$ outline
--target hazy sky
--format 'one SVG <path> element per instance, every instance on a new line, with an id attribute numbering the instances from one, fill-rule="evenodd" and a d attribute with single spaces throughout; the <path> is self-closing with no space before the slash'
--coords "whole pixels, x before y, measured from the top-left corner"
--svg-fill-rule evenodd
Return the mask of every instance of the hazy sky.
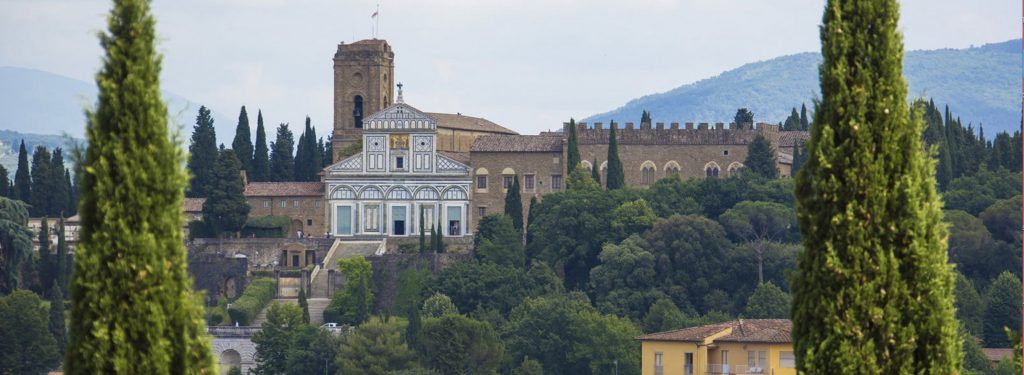
<path id="1" fill-rule="evenodd" d="M 525 134 L 555 128 L 571 116 L 578 118 L 613 109 L 638 96 L 665 91 L 748 63 L 788 54 L 819 50 L 818 32 L 824 0 L 378 0 L 155 0 L 153 7 L 158 20 L 159 49 L 164 55 L 162 88 L 212 108 L 227 124 L 217 124 L 221 141 L 231 138 L 239 107 L 246 104 L 254 126 L 256 108 L 262 109 L 268 126 L 283 122 L 300 125 L 307 113 L 322 136 L 332 127 L 332 60 L 337 44 L 371 37 L 371 14 L 380 5 L 379 38 L 387 39 L 396 52 L 396 82 L 404 82 L 406 102 L 425 111 L 454 112 L 484 117 Z M 0 65 L 36 68 L 91 82 L 102 56 L 95 33 L 104 29 L 109 0 L 0 0 Z M 901 26 L 907 49 L 959 48 L 1021 37 L 1021 2 L 1017 0 L 917 0 L 903 2 Z"/>

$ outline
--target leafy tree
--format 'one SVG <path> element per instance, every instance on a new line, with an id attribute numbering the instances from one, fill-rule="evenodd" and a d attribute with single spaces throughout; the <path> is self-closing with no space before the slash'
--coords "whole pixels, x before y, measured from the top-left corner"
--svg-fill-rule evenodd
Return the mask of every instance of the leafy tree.
<path id="1" fill-rule="evenodd" d="M 531 291 L 523 269 L 518 267 L 504 266 L 491 263 L 467 262 L 460 262 L 444 269 L 429 290 L 449 297 L 459 311 L 468 312 L 478 308 L 487 309 L 493 309 L 505 314 L 522 301 Z"/>
<path id="2" fill-rule="evenodd" d="M 719 281 L 724 275 L 720 272 L 727 262 L 723 255 L 731 248 L 731 244 L 726 237 L 724 229 L 716 222 L 700 216 L 680 216 L 676 215 L 656 222 L 654 226 L 643 237 L 647 245 L 645 249 L 654 255 L 658 281 L 662 285 L 673 285 L 667 292 L 674 301 L 686 301 L 704 313 L 711 309 L 705 307 L 705 301 L 699 297 L 710 294 L 713 286 L 725 284 Z"/>
<path id="3" fill-rule="evenodd" d="M 278 127 L 276 139 L 272 146 L 270 157 L 269 177 L 272 182 L 281 182 L 292 181 L 294 178 L 293 170 L 294 166 L 293 152 L 294 142 L 292 133 L 288 128 L 288 124 L 282 124 Z"/>
<path id="4" fill-rule="evenodd" d="M 693 193 L 689 191 L 688 184 L 683 182 L 679 175 L 673 175 L 657 181 L 643 192 L 645 199 L 658 217 L 668 217 L 674 215 L 696 215 L 701 214 L 703 210 L 701 206 L 693 196 L 688 196 Z"/>
<path id="5" fill-rule="evenodd" d="M 504 205 L 504 212 L 511 220 L 513 228 L 520 234 L 524 232 L 523 219 L 522 204 L 518 174 L 513 177 L 513 183 L 506 193 Z"/>
<path id="6" fill-rule="evenodd" d="M 985 298 L 985 309 L 983 319 L 983 338 L 986 347 L 1002 348 L 1011 346 L 1004 330 L 1004 326 L 1018 333 L 1021 328 L 1021 279 L 1008 272 L 1001 273 L 988 289 Z"/>
<path id="7" fill-rule="evenodd" d="M 97 106 L 87 114 L 86 139 L 88 147 L 82 160 L 80 227 L 70 288 L 72 312 L 69 340 L 64 370 L 70 374 L 119 373 L 150 374 L 184 373 L 193 374 L 216 371 L 203 319 L 203 309 L 191 291 L 184 245 L 182 203 L 188 177 L 183 169 L 184 155 L 169 135 L 168 115 L 159 90 L 160 57 L 154 46 L 155 30 L 148 0 L 116 0 L 108 19 L 109 31 L 99 36 L 106 53 L 102 67 L 96 78 L 99 89 Z"/>
<path id="8" fill-rule="evenodd" d="M 820 67 L 821 99 L 816 104 L 807 161 L 796 177 L 797 212 L 805 250 L 801 253 L 793 281 L 793 336 L 798 372 L 815 373 L 953 373 L 959 369 L 961 357 L 953 308 L 953 276 L 944 247 L 946 234 L 935 187 L 934 161 L 925 153 L 921 138 L 923 126 L 919 113 L 910 113 L 906 100 L 907 87 L 902 74 L 902 40 L 897 28 L 899 12 L 896 0 L 876 0 L 857 2 L 830 0 L 826 3 L 821 32 L 823 62 Z"/>
<path id="9" fill-rule="evenodd" d="M 568 132 L 567 161 L 568 168 L 575 169 L 581 162 L 581 158 L 579 152 L 577 130 L 574 119 L 571 118 L 568 127 L 569 127 Z"/>
<path id="10" fill-rule="evenodd" d="M 777 178 L 779 174 L 776 161 L 773 150 L 769 141 L 762 135 L 758 134 L 748 145 L 748 149 L 747 156 L 743 163 L 744 165 L 744 170 L 766 178 L 772 179 Z"/>
<path id="11" fill-rule="evenodd" d="M 738 125 L 743 124 L 753 124 L 754 120 L 754 113 L 749 110 L 750 109 L 744 108 L 739 108 L 736 113 L 734 117 L 734 123 Z"/>
<path id="12" fill-rule="evenodd" d="M 620 244 L 606 244 L 599 257 L 601 263 L 591 270 L 590 281 L 596 296 L 595 304 L 601 312 L 640 320 L 646 311 L 646 307 L 667 296 L 658 289 L 656 276 L 654 255 L 644 249 L 645 245 L 642 239 L 635 235 L 628 238 Z"/>
<path id="13" fill-rule="evenodd" d="M 51 204 L 54 203 L 51 196 L 53 192 L 51 166 L 51 156 L 48 150 L 42 146 L 38 146 L 33 154 L 32 167 L 32 190 L 33 194 L 28 202 L 31 204 L 30 210 L 30 214 L 37 217 L 47 215 L 51 210 Z"/>
<path id="14" fill-rule="evenodd" d="M 215 168 L 212 175 L 213 181 L 211 185 L 213 189 L 203 204 L 203 220 L 223 242 L 223 238 L 227 235 L 240 231 L 245 224 L 251 209 L 245 198 L 244 193 L 245 188 L 239 172 L 239 163 L 232 149 L 221 149 Z"/>
<path id="15" fill-rule="evenodd" d="M 254 147 L 252 141 L 248 117 L 244 104 L 240 110 L 239 118 L 231 148 L 235 153 L 240 163 L 241 169 L 247 171 L 247 174 L 252 174 L 253 170 L 252 165 L 253 161 Z"/>
<path id="16" fill-rule="evenodd" d="M 643 198 L 632 201 L 623 203 L 612 212 L 613 219 L 611 227 L 616 233 L 619 238 L 625 238 L 634 234 L 641 234 L 650 228 L 654 223 L 657 218 L 654 212 Z"/>
<path id="17" fill-rule="evenodd" d="M 956 314 L 961 326 L 970 334 L 974 336 L 981 336 L 983 332 L 983 316 L 985 308 L 983 299 L 975 287 L 972 281 L 957 271 L 955 282 L 955 300 Z"/>
<path id="18" fill-rule="evenodd" d="M 425 320 L 420 335 L 422 342 L 422 353 L 425 360 L 425 365 L 437 370 L 443 374 L 463 374 L 467 373 L 478 374 L 494 373 L 503 358 L 504 352 L 504 346 L 490 325 L 459 314 L 447 314 L 442 316 Z"/>
<path id="19" fill-rule="evenodd" d="M 262 114 L 260 110 L 258 113 L 256 134 L 254 148 L 254 152 L 251 167 L 248 174 L 251 181 L 260 182 L 270 181 L 270 160 L 265 129 Z"/>
<path id="20" fill-rule="evenodd" d="M 520 234 L 516 231 L 509 216 L 504 214 L 495 214 L 486 216 L 480 219 L 474 239 L 475 245 L 474 253 L 481 262 L 488 262 L 506 266 L 521 267 L 525 266 L 525 254 Z"/>
<path id="21" fill-rule="evenodd" d="M 456 315 L 460 312 L 452 302 L 451 298 L 444 294 L 440 293 L 435 293 L 424 301 L 420 314 L 432 318 L 442 317 L 448 315 Z"/>
<path id="22" fill-rule="evenodd" d="M 963 210 L 973 215 L 978 215 L 998 200 L 1010 198 L 1019 194 L 1021 177 L 1020 173 L 1011 173 L 1005 170 L 991 171 L 983 167 L 972 175 L 959 177 L 950 182 L 949 186 L 943 196 L 946 208 Z"/>
<path id="23" fill-rule="evenodd" d="M 358 326 L 352 334 L 347 338 L 339 351 L 335 362 L 340 374 L 367 375 L 382 375 L 390 371 L 406 369 L 411 366 L 414 358 L 414 353 L 402 339 L 402 334 L 407 323 L 399 318 L 392 317 L 387 320 L 375 317 Z"/>
<path id="24" fill-rule="evenodd" d="M 35 374 L 44 373 L 56 367 L 60 361 L 60 354 L 58 344 L 49 330 L 48 320 L 48 313 L 42 302 L 36 294 L 26 290 L 17 290 L 5 296 L 0 296 L 0 350 L 0 373 L 9 374 Z"/>
<path id="25" fill-rule="evenodd" d="M 543 375 L 543 369 L 541 365 L 538 361 L 531 359 L 527 356 L 525 356 L 519 366 L 513 369 L 510 373 L 512 375 Z"/>
<path id="26" fill-rule="evenodd" d="M 770 282 L 759 284 L 752 294 L 748 298 L 744 312 L 745 317 L 756 319 L 787 319 L 789 316 L 789 306 L 791 301 L 791 297 L 779 288 Z"/>
<path id="27" fill-rule="evenodd" d="M 31 201 L 32 185 L 28 160 L 28 152 L 27 152 L 24 140 L 22 140 L 19 149 L 18 162 L 15 176 L 13 194 L 14 199 L 20 200 L 27 203 Z"/>
<path id="28" fill-rule="evenodd" d="M 0 286 L 0 290 L 7 294 L 23 285 L 20 271 L 25 261 L 30 259 L 33 249 L 31 233 L 27 228 L 28 214 L 27 206 L 24 202 L 0 197 L 0 250 L 3 257 L 0 267 L 2 277 Z"/>
<path id="29" fill-rule="evenodd" d="M 764 283 L 764 258 L 765 244 L 770 241 L 795 239 L 797 227 L 795 214 L 792 209 L 781 204 L 772 202 L 759 202 L 743 201 L 728 210 L 719 217 L 719 221 L 733 237 L 753 244 L 754 253 L 758 266 L 758 283 Z"/>
<path id="30" fill-rule="evenodd" d="M 962 338 L 962 345 L 964 356 L 964 361 L 963 366 L 964 374 L 991 374 L 993 370 L 992 362 L 986 357 L 976 338 L 967 332 L 961 329 L 959 333 Z"/>
<path id="31" fill-rule="evenodd" d="M 967 277 L 984 285 L 1004 271 L 1018 272 L 1020 268 L 1007 264 L 1020 257 L 1020 251 L 1007 243 L 993 240 L 991 234 L 981 220 L 961 210 L 950 210 L 945 212 L 944 219 L 949 225 L 948 253 L 950 261 L 957 264 L 957 269 Z"/>
<path id="32" fill-rule="evenodd" d="M 580 165 L 571 170 L 567 180 L 567 186 L 568 190 L 600 190 L 601 188 L 598 181 L 587 175 L 586 168 Z"/>
<path id="33" fill-rule="evenodd" d="M 994 203 L 983 211 L 979 216 L 981 220 L 995 239 L 1015 244 L 1020 245 L 1021 239 L 1022 218 L 1021 214 L 1022 200 L 1021 195 L 1017 195 L 1016 197 L 999 200 Z"/>
<path id="34" fill-rule="evenodd" d="M 799 115 L 794 107 L 791 112 L 791 113 L 785 120 L 782 126 L 782 130 L 787 131 L 796 131 L 801 130 L 800 116 Z"/>
<path id="35" fill-rule="evenodd" d="M 674 303 L 669 298 L 661 298 L 651 304 L 649 309 L 642 322 L 643 332 L 650 333 L 666 331 L 682 328 L 685 324 L 686 317 Z"/>
<path id="36" fill-rule="evenodd" d="M 374 294 L 372 290 L 372 264 L 360 256 L 346 259 L 338 260 L 339 270 L 345 277 L 344 291 L 333 295 L 330 303 L 324 312 L 324 320 L 328 322 L 336 322 L 353 325 L 357 325 L 367 320 L 370 316 L 370 310 L 373 304 Z"/>
<path id="37" fill-rule="evenodd" d="M 399 273 L 398 286 L 395 296 L 395 311 L 403 313 L 414 309 L 418 315 L 424 298 L 423 294 L 426 289 L 433 281 L 433 274 L 427 269 L 406 268 Z"/>
<path id="38" fill-rule="evenodd" d="M 309 307 L 305 292 L 305 288 L 300 286 L 300 289 L 298 297 L 298 304 L 302 311 L 302 322 L 308 324 L 310 323 Z"/>
<path id="39" fill-rule="evenodd" d="M 616 135 L 616 125 L 613 120 L 610 127 L 607 165 L 606 184 L 606 188 L 610 190 L 625 188 L 625 180 L 622 163 L 619 157 L 617 136 Z"/>
<path id="40" fill-rule="evenodd" d="M 200 106 L 193 131 L 189 148 L 188 169 L 192 174 L 191 187 L 187 192 L 188 197 L 207 197 L 213 188 L 214 179 L 213 174 L 214 166 L 218 158 L 214 121 L 209 110 L 204 106 Z"/>
<path id="41" fill-rule="evenodd" d="M 251 340 L 256 348 L 255 358 L 256 366 L 253 372 L 257 374 L 284 374 L 288 369 L 288 353 L 292 348 L 295 329 L 302 325 L 302 311 L 299 306 L 288 304 L 271 304 L 267 310 L 266 316 L 267 320 L 262 323 L 260 331 L 254 334 Z"/>
<path id="42" fill-rule="evenodd" d="M 50 290 L 49 309 L 49 330 L 56 342 L 58 353 L 62 356 L 66 349 L 67 335 L 65 319 L 65 310 L 63 294 L 60 285 L 54 284 Z"/>
<path id="43" fill-rule="evenodd" d="M 328 330 L 306 324 L 302 324 L 294 329 L 290 347 L 287 352 L 286 369 L 285 374 L 290 375 L 321 374 L 326 373 L 335 369 L 334 364 L 324 360 L 335 358 L 341 345 L 341 340 Z"/>

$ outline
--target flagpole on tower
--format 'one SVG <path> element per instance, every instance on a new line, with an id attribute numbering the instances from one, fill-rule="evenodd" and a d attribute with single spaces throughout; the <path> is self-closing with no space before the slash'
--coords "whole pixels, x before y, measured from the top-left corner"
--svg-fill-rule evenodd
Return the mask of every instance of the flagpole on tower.
<path id="1" fill-rule="evenodd" d="M 379 3 L 378 3 L 375 10 L 371 16 L 373 22 L 371 26 L 372 34 L 373 39 L 377 39 L 377 35 L 379 34 Z"/>

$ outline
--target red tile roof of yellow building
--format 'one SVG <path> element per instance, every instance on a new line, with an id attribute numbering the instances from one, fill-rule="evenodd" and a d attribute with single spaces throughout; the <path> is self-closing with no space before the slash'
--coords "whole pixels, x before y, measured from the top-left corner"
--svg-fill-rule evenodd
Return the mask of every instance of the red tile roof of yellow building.
<path id="1" fill-rule="evenodd" d="M 205 202 L 205 198 L 185 198 L 184 205 L 184 212 L 201 212 L 203 205 Z"/>
<path id="2" fill-rule="evenodd" d="M 635 338 L 644 341 L 665 341 L 702 342 L 709 337 L 722 332 L 727 329 L 732 328 L 732 333 L 716 338 L 714 342 L 782 343 L 791 343 L 792 322 L 787 319 L 740 319 L 721 323 L 687 328 L 671 331 L 652 333 Z"/>
<path id="3" fill-rule="evenodd" d="M 301 196 L 305 197 L 316 196 L 324 196 L 324 184 L 321 182 L 253 182 L 246 185 L 244 196 L 251 197 L 286 197 Z"/>

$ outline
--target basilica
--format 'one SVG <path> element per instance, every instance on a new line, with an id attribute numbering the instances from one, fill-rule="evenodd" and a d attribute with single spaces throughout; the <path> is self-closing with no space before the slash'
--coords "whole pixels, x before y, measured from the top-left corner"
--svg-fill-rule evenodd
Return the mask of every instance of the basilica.
<path id="1" fill-rule="evenodd" d="M 339 44 L 333 56 L 334 78 L 333 164 L 321 171 L 321 183 L 253 183 L 246 187 L 253 216 L 284 214 L 292 219 L 291 234 L 305 233 L 356 239 L 416 237 L 438 231 L 448 238 L 470 237 L 481 217 L 504 212 L 504 198 L 515 179 L 519 179 L 524 213 L 531 198 L 564 190 L 566 177 L 573 166 L 566 165 L 568 124 L 562 124 L 560 131 L 525 136 L 486 119 L 467 115 L 424 111 L 403 101 L 401 84 L 394 80 L 394 52 L 386 40 L 374 39 Z M 616 128 L 616 139 L 627 185 L 641 189 L 664 177 L 675 175 L 685 178 L 713 178 L 737 173 L 743 166 L 749 143 L 759 135 L 771 141 L 781 176 L 789 176 L 794 146 L 808 138 L 807 132 L 781 131 L 775 124 L 644 123 L 626 124 L 576 123 L 582 167 L 596 169 L 604 182 L 611 126 Z"/>

